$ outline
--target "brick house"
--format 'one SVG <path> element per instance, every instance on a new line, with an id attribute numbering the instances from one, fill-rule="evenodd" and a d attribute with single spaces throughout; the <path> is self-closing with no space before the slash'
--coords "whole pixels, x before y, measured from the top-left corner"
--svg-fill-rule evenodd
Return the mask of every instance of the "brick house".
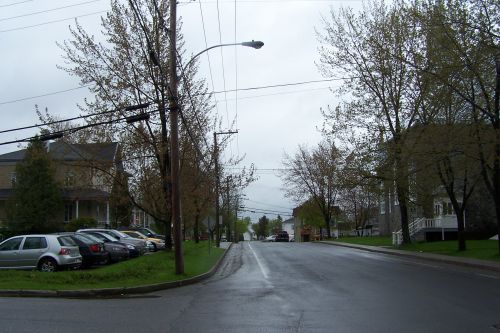
<path id="1" fill-rule="evenodd" d="M 53 161 L 55 169 L 55 178 L 61 188 L 61 192 L 64 203 L 64 210 L 61 214 L 60 221 L 67 222 L 80 217 L 91 217 L 96 219 L 99 225 L 108 225 L 110 221 L 110 207 L 109 203 L 113 178 L 117 171 L 123 171 L 120 151 L 118 143 L 72 144 L 59 141 L 46 144 L 49 155 Z M 16 164 L 24 158 L 25 149 L 23 149 L 0 155 L 0 224 L 5 220 L 5 205 L 7 200 L 12 194 L 16 178 Z"/>

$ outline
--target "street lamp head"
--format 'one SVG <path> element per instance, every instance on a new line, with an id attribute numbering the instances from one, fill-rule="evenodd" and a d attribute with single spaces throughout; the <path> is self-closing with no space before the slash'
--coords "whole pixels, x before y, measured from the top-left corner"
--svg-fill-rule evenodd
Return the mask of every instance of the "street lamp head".
<path id="1" fill-rule="evenodd" d="M 261 41 L 255 41 L 253 40 L 249 42 L 242 42 L 241 45 L 244 46 L 251 47 L 257 49 L 259 49 L 265 44 Z"/>

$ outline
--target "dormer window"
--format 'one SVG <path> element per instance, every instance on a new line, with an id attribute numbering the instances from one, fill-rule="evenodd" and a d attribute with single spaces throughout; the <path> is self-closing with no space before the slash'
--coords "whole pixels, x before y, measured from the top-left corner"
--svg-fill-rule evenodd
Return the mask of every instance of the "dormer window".
<path id="1" fill-rule="evenodd" d="M 66 172 L 65 177 L 64 183 L 66 187 L 70 187 L 75 185 L 75 176 L 73 172 Z"/>

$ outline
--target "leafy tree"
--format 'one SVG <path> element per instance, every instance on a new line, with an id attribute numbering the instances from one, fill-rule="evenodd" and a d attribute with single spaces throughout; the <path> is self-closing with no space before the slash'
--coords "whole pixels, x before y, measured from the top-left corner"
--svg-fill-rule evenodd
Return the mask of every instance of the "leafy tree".
<path id="1" fill-rule="evenodd" d="M 130 194 L 128 190 L 128 184 L 127 177 L 126 173 L 122 171 L 118 171 L 115 175 L 112 186 L 109 203 L 110 205 L 110 213 L 111 223 L 113 227 L 124 226 L 129 226 L 131 221 L 132 209 L 133 205 L 130 199 Z"/>
<path id="2" fill-rule="evenodd" d="M 423 66 L 413 65 L 434 80 L 434 86 L 447 93 L 450 98 L 468 106 L 457 109 L 453 108 L 441 113 L 445 115 L 460 116 L 459 121 L 475 124 L 475 134 L 477 154 L 479 154 L 480 168 L 485 185 L 494 203 L 496 214 L 497 230 L 500 234 L 500 99 L 500 4 L 495 0 L 437 1 L 422 2 L 415 10 L 422 32 L 432 43 L 427 43 L 427 64 Z M 463 207 L 453 204 L 457 217 Z M 459 249 L 465 249 L 465 244 L 459 238 Z M 500 253 L 500 239 L 498 245 Z"/>
<path id="3" fill-rule="evenodd" d="M 361 138 L 365 150 L 372 154 L 377 154 L 378 159 L 385 159 L 387 167 L 383 176 L 395 184 L 400 210 L 404 243 L 410 243 L 408 205 L 409 188 L 408 179 L 408 160 L 403 149 L 405 131 L 413 126 L 418 119 L 423 95 L 427 88 L 426 83 L 411 63 L 421 64 L 422 58 L 414 51 L 415 47 L 421 44 L 421 34 L 415 27 L 410 7 L 403 1 L 396 1 L 389 5 L 382 1 L 370 1 L 357 15 L 351 8 L 342 9 L 336 14 L 332 9 L 328 18 L 324 18 L 324 30 L 319 34 L 321 59 L 320 70 L 325 76 L 332 77 L 339 76 L 345 78 L 343 86 L 339 91 L 352 97 L 352 102 L 346 103 L 343 108 L 325 110 L 326 123 L 330 133 L 340 139 L 353 138 L 345 133 L 352 133 Z M 383 153 L 377 152 L 377 147 L 383 147 Z"/>
<path id="4" fill-rule="evenodd" d="M 112 0 L 110 10 L 101 21 L 103 35 L 107 43 L 100 43 L 79 24 L 71 29 L 72 39 L 60 44 L 66 60 L 65 70 L 70 74 L 79 77 L 82 83 L 89 86 L 95 98 L 86 100 L 80 107 L 83 113 L 94 115 L 86 119 L 91 124 L 107 122 L 106 126 L 92 127 L 86 134 L 74 139 L 82 139 L 86 142 L 119 141 L 123 148 L 124 167 L 131 175 L 128 180 L 132 202 L 165 226 L 167 249 L 171 249 L 171 188 L 170 141 L 168 107 L 170 95 L 168 89 L 167 65 L 169 61 L 169 38 L 166 26 L 169 20 L 169 6 L 167 1 L 153 2 L 146 0 L 137 0 L 126 3 Z M 182 34 L 178 28 L 176 62 L 179 68 L 180 84 L 179 105 L 181 109 L 180 144 L 180 158 L 197 158 L 192 164 L 181 161 L 181 167 L 189 167 L 203 161 L 210 164 L 212 148 L 203 143 L 216 122 L 211 120 L 212 104 L 204 81 L 195 79 L 197 67 L 195 60 L 187 68 L 183 68 L 184 55 Z M 124 107 L 151 102 L 150 120 L 128 125 L 116 120 L 139 112 L 126 111 Z M 198 154 L 186 153 L 196 150 Z"/>
<path id="5" fill-rule="evenodd" d="M 9 229 L 13 232 L 18 234 L 25 233 L 45 233 L 57 231 L 61 227 L 62 221 L 60 218 L 63 211 L 63 203 L 59 187 L 55 180 L 55 171 L 50 158 L 43 142 L 36 140 L 29 143 L 26 149 L 24 159 L 16 165 L 16 179 L 12 196 L 9 200 L 7 206 L 7 224 Z"/>
<path id="6" fill-rule="evenodd" d="M 276 219 L 273 219 L 269 221 L 268 228 L 268 234 L 276 234 L 277 232 L 282 230 L 282 225 L 283 221 L 280 215 L 278 215 Z"/>
<path id="7" fill-rule="evenodd" d="M 259 220 L 257 224 L 252 224 L 252 228 L 258 238 L 264 238 L 268 236 L 269 235 L 268 230 L 269 220 L 264 214 Z"/>

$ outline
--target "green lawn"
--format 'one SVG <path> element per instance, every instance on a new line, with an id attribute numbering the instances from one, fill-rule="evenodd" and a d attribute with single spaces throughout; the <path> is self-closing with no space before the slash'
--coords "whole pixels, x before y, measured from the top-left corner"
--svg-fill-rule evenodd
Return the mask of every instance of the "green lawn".
<path id="1" fill-rule="evenodd" d="M 498 242 L 493 240 L 466 240 L 466 251 L 458 251 L 458 241 L 447 241 L 423 242 L 413 243 L 409 245 L 403 245 L 399 247 L 400 249 L 412 251 L 426 252 L 447 255 L 488 260 L 500 261 L 500 257 L 498 247 Z"/>
<path id="2" fill-rule="evenodd" d="M 497 241 L 491 240 L 466 240 L 466 251 L 457 251 L 458 245 L 456 240 L 454 241 L 418 242 L 415 242 L 409 245 L 405 245 L 393 248 L 411 251 L 424 252 L 440 254 L 454 256 L 458 256 L 478 259 L 500 261 L 500 258 Z M 337 239 L 334 241 L 353 244 L 377 246 L 388 246 L 392 247 L 392 237 L 372 236 L 374 237 L 345 237 Z"/>
<path id="3" fill-rule="evenodd" d="M 184 242 L 184 256 L 185 274 L 176 276 L 174 264 L 173 253 L 162 251 L 115 264 L 86 270 L 66 271 L 51 273 L 43 273 L 36 271 L 0 271 L 0 289 L 5 290 L 69 290 L 130 287 L 179 280 L 195 276 L 209 271 L 225 250 L 213 247 L 209 256 L 207 242 L 201 242 L 197 244 L 193 242 Z"/>

